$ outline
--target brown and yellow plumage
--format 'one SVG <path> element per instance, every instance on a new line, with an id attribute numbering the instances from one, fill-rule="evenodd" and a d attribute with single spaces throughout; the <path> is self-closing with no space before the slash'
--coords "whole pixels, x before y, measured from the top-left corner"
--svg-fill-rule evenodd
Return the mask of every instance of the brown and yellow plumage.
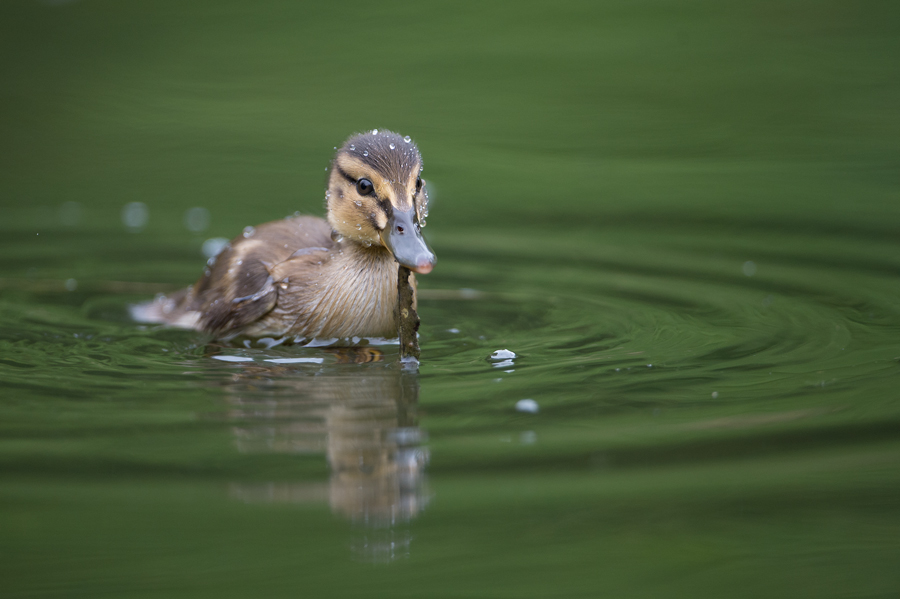
<path id="1" fill-rule="evenodd" d="M 182 291 L 132 308 L 136 320 L 196 329 L 220 338 L 242 335 L 251 337 L 290 336 L 302 338 L 391 337 L 397 336 L 397 262 L 419 273 L 431 272 L 435 259 L 420 233 L 427 211 L 427 197 L 420 175 L 422 159 L 413 141 L 392 132 L 376 130 L 351 137 L 338 151 L 332 163 L 327 194 L 327 220 L 301 215 L 248 228 L 210 261 L 202 277 L 194 285 Z"/>

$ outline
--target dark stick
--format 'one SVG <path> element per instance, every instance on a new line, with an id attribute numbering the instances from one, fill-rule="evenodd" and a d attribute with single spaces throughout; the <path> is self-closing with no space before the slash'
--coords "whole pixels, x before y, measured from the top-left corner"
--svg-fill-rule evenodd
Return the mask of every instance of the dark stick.
<path id="1" fill-rule="evenodd" d="M 413 289 L 410 283 L 411 273 L 409 269 L 401 265 L 398 270 L 398 290 L 399 324 L 400 353 L 401 361 L 408 361 L 415 360 L 417 364 L 420 354 L 420 350 L 417 338 L 417 333 L 420 323 L 419 317 L 413 305 Z"/>

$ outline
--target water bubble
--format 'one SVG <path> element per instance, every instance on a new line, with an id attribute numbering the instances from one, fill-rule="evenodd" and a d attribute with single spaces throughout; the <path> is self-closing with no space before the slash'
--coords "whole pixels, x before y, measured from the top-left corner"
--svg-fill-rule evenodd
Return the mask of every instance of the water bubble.
<path id="1" fill-rule="evenodd" d="M 389 148 L 393 150 L 396 147 L 394 143 L 390 143 L 389 146 Z"/>
<path id="2" fill-rule="evenodd" d="M 496 351 L 491 354 L 490 359 L 495 360 L 507 360 L 512 359 L 516 357 L 515 353 L 507 349 L 502 349 Z"/>
<path id="3" fill-rule="evenodd" d="M 316 357 L 299 357 L 297 358 L 285 358 L 265 359 L 263 361 L 278 364 L 291 364 L 306 363 L 319 364 L 323 363 L 324 359 Z"/>
<path id="4" fill-rule="evenodd" d="M 220 237 L 216 237 L 208 239 L 203 243 L 202 248 L 203 255 L 210 259 L 214 262 L 214 257 L 220 253 L 229 243 L 228 239 Z"/>
<path id="5" fill-rule="evenodd" d="M 446 331 L 450 333 L 456 334 L 460 333 L 460 330 L 456 328 L 451 328 Z"/>
<path id="6" fill-rule="evenodd" d="M 403 139 L 405 143 L 410 143 L 411 141 L 411 137 L 407 135 Z"/>
<path id="7" fill-rule="evenodd" d="M 362 202 L 358 200 L 355 200 L 354 203 L 357 207 L 361 207 L 362 206 Z"/>
<path id="8" fill-rule="evenodd" d="M 531 399 L 523 399 L 516 402 L 515 409 L 520 412 L 533 413 L 538 413 L 539 409 L 539 405 L 535 400 Z"/>
<path id="9" fill-rule="evenodd" d="M 210 218 L 210 213 L 206 208 L 200 207 L 194 207 L 187 210 L 184 215 L 183 220 L 185 227 L 192 232 L 201 232 L 209 226 Z"/>
<path id="10" fill-rule="evenodd" d="M 58 214 L 60 222 L 65 226 L 77 226 L 81 220 L 82 207 L 79 202 L 71 201 L 67 201 L 60 206 Z"/>
<path id="11" fill-rule="evenodd" d="M 78 283 L 76 279 L 72 278 L 65 280 L 65 288 L 66 290 L 71 292 L 76 290 L 78 286 Z"/>
<path id="12" fill-rule="evenodd" d="M 253 361 L 252 357 L 237 356 L 225 355 L 219 355 L 215 356 L 212 356 L 212 358 L 220 361 L 229 362 L 244 362 Z"/>
<path id="13" fill-rule="evenodd" d="M 145 226 L 149 219 L 149 212 L 147 206 L 141 202 L 130 202 L 123 207 L 121 213 L 121 218 L 124 225 L 130 230 L 134 232 L 140 231 Z"/>
<path id="14" fill-rule="evenodd" d="M 244 238 L 248 238 L 252 237 L 255 233 L 256 232 L 255 227 L 252 226 L 248 226 L 243 229 L 243 233 L 242 234 Z"/>
<path id="15" fill-rule="evenodd" d="M 372 133 L 373 136 L 378 134 L 378 129 L 374 129 L 373 128 Z"/>
<path id="16" fill-rule="evenodd" d="M 752 261 L 746 261 L 742 266 L 742 271 L 744 275 L 748 277 L 752 277 L 756 273 L 757 269 L 757 265 Z"/>
<path id="17" fill-rule="evenodd" d="M 364 157 L 365 156 L 368 156 L 368 152 L 367 150 L 363 152 Z"/>
<path id="18" fill-rule="evenodd" d="M 718 393 L 717 391 L 713 391 L 711 395 L 713 399 L 719 398 L 718 397 Z"/>
<path id="19" fill-rule="evenodd" d="M 358 223 L 355 225 L 356 229 L 361 231 L 362 227 L 361 228 L 361 224 Z"/>
<path id="20" fill-rule="evenodd" d="M 355 145 L 353 144 L 350 145 L 350 150 L 353 151 L 355 151 Z"/>

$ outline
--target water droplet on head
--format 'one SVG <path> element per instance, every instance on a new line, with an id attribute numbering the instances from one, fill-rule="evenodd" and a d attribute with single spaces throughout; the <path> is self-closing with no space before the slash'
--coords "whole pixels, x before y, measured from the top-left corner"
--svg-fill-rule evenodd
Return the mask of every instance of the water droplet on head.
<path id="1" fill-rule="evenodd" d="M 394 143 L 390 143 L 389 146 L 389 148 L 393 150 L 396 147 Z"/>
<path id="2" fill-rule="evenodd" d="M 355 145 L 353 144 L 350 145 L 350 150 L 353 151 L 355 151 Z"/>
<path id="3" fill-rule="evenodd" d="M 378 129 L 373 129 L 372 134 L 373 135 L 377 135 L 378 133 Z"/>
<path id="4" fill-rule="evenodd" d="M 364 151 L 363 154 L 364 156 L 368 156 L 368 151 Z"/>
<path id="5" fill-rule="evenodd" d="M 362 206 L 362 202 L 358 200 L 354 201 L 354 203 L 357 207 L 361 207 Z"/>
<path id="6" fill-rule="evenodd" d="M 243 229 L 243 236 L 244 238 L 248 238 L 252 237 L 255 233 L 256 232 L 255 227 L 251 226 L 248 226 Z"/>
<path id="7" fill-rule="evenodd" d="M 403 138 L 405 143 L 410 143 L 411 141 L 411 137 L 407 135 Z"/>

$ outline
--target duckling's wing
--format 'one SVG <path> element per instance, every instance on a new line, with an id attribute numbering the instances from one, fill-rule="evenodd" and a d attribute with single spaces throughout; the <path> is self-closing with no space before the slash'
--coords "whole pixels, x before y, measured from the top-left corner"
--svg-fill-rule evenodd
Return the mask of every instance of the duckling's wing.
<path id="1" fill-rule="evenodd" d="M 272 271 L 279 264 L 299 254 L 329 250 L 334 244 L 330 235 L 331 229 L 324 220 L 312 217 L 296 217 L 259 226 L 232 241 L 215 259 L 192 291 L 189 309 L 200 313 L 197 328 L 218 336 L 234 332 L 260 319 L 273 309 L 278 299 L 278 291 Z"/>

